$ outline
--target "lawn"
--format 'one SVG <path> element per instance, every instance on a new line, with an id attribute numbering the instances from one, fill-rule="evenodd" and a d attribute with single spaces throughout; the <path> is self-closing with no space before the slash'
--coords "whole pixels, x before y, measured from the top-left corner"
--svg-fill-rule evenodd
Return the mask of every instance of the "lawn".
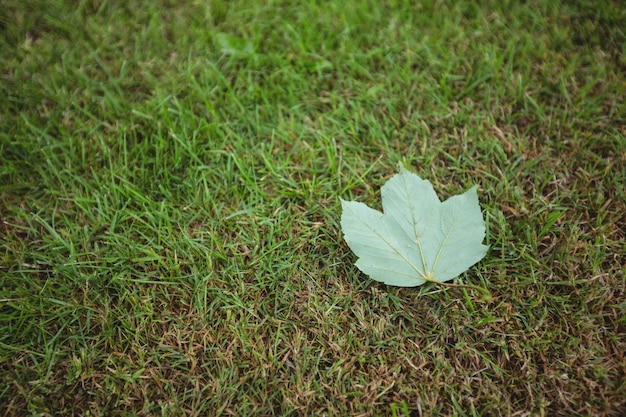
<path id="1" fill-rule="evenodd" d="M 7 416 L 349 416 L 624 416 L 626 410 L 626 11 L 620 1 L 467 1 L 77 0 L 3 0 L 0 9 L 0 415 Z M 372 280 L 358 270 L 340 229 L 341 199 L 360 201 L 380 210 L 380 187 L 397 172 L 398 163 L 431 182 L 442 199 L 476 186 L 487 229 L 487 257 L 453 281 L 467 286 L 392 287 Z"/>

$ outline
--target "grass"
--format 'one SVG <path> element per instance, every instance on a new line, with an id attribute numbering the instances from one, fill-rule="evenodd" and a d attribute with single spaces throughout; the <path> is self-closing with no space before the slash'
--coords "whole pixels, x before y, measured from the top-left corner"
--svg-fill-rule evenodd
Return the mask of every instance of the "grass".
<path id="1" fill-rule="evenodd" d="M 626 412 L 626 246 L 626 107 L 624 10 L 619 1 L 435 2 L 128 1 L 5 0 L 0 11 L 0 153 L 0 415 L 135 415 L 321 415 L 620 416 Z M 431 182 L 443 198 L 477 185 L 487 224 L 488 256 L 456 281 L 488 288 L 491 299 L 465 289 L 386 287 L 360 274 L 339 230 L 340 196 L 380 207 L 379 187 L 395 172 L 398 161 Z"/>

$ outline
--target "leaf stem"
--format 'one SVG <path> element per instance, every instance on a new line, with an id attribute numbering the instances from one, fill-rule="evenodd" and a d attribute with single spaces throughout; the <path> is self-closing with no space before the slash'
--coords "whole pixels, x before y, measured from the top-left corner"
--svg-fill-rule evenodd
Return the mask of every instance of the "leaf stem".
<path id="1" fill-rule="evenodd" d="M 434 284 L 450 288 L 463 288 L 467 289 L 476 290 L 482 293 L 482 297 L 487 299 L 491 299 L 491 293 L 488 289 L 474 285 L 468 284 L 460 284 L 456 283 L 442 282 L 427 278 L 422 277 L 425 281 Z"/>

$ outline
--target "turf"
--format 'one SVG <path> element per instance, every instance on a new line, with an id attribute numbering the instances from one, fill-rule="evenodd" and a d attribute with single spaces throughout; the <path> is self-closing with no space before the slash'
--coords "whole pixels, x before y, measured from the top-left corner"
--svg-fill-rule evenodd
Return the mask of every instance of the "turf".
<path id="1" fill-rule="evenodd" d="M 620 416 L 626 414 L 626 194 L 626 11 L 619 1 L 353 1 L 303 2 L 248 0 L 223 1 L 3 0 L 0 17 L 0 415 L 170 416 L 203 415 Z M 490 250 L 485 259 L 455 281 L 487 288 L 491 297 L 469 289 L 436 287 L 396 288 L 373 282 L 359 272 L 340 231 L 341 198 L 380 206 L 380 186 L 395 173 L 398 162 L 432 182 L 440 197 L 452 196 L 478 183 Z"/>

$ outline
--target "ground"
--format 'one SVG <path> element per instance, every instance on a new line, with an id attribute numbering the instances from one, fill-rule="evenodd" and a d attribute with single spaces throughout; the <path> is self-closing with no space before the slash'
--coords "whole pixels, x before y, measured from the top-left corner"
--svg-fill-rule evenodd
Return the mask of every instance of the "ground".
<path id="1" fill-rule="evenodd" d="M 619 1 L 403 1 L 301 2 L 258 0 L 119 1 L 3 0 L 0 19 L 0 415 L 181 416 L 186 415 L 379 416 L 620 416 L 626 414 L 626 193 L 626 12 Z M 391 287 L 371 280 L 360 272 L 340 230 L 341 199 L 360 201 L 380 210 L 380 187 L 397 172 L 398 163 L 431 182 L 442 199 L 476 186 L 486 225 L 487 256 L 453 282 L 477 287 Z"/>

